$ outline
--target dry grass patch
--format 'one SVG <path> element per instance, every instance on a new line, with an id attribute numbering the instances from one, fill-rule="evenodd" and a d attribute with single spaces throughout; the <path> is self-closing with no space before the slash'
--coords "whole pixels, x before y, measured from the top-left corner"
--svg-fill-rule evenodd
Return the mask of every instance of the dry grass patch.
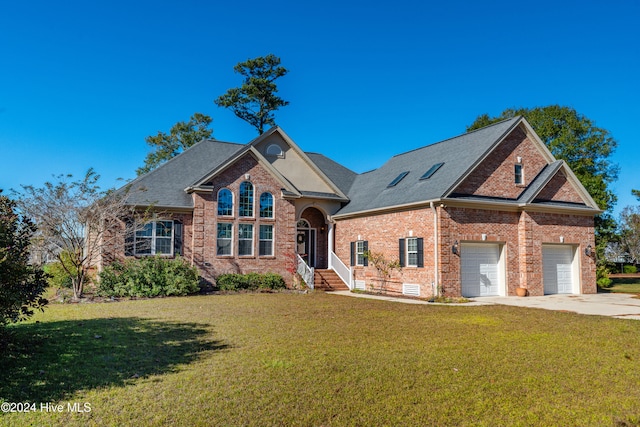
<path id="1" fill-rule="evenodd" d="M 12 326 L 19 347 L 30 345 L 30 355 L 5 357 L 0 375 L 0 398 L 33 401 L 90 402 L 91 413 L 41 413 L 0 415 L 0 424 L 11 425 L 269 425 L 333 426 L 354 425 L 608 425 L 633 425 L 640 412 L 640 322 L 504 306 L 469 307 L 413 305 L 313 293 L 308 295 L 286 294 L 252 294 L 190 297 L 97 304 L 53 305 L 34 323 Z M 35 344 L 28 344 L 30 335 L 36 337 Z"/>

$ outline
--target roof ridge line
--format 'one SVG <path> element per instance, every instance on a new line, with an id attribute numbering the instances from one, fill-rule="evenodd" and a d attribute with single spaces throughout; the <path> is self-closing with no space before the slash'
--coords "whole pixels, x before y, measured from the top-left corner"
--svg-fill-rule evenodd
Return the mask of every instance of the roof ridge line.
<path id="1" fill-rule="evenodd" d="M 505 119 L 495 123 L 485 126 L 481 128 L 459 134 L 455 136 L 429 144 L 409 150 L 405 152 L 396 154 L 390 158 L 394 158 L 400 156 L 429 147 L 443 143 L 468 135 L 481 131 L 483 131 L 487 129 L 504 123 L 508 121 L 515 120 L 523 117 L 519 115 L 511 118 Z"/>

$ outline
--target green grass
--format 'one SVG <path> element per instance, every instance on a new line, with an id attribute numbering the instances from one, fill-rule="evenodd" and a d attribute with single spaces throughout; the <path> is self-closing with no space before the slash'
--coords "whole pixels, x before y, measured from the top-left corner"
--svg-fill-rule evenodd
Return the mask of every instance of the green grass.
<path id="1" fill-rule="evenodd" d="M 640 294 L 640 278 L 612 278 L 612 286 L 606 289 L 607 292 L 620 293 L 627 293 Z"/>
<path id="2" fill-rule="evenodd" d="M 53 305 L 31 322 L 10 327 L 15 343 L 1 354 L 0 397 L 6 401 L 90 403 L 91 413 L 26 413 L 0 414 L 0 425 L 126 426 L 130 425 L 261 426 L 425 426 L 636 425 L 640 419 L 640 321 L 503 306 L 466 306 L 414 305 L 313 293 L 304 295 L 283 293 L 185 297 L 95 304 Z"/>

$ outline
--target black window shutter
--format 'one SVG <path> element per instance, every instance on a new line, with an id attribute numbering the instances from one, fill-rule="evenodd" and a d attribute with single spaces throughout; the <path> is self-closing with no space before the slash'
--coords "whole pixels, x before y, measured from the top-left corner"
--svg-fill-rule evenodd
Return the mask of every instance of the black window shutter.
<path id="1" fill-rule="evenodd" d="M 183 226 L 182 222 L 178 221 L 174 221 L 174 255 L 178 255 L 182 256 L 183 252 L 182 250 L 183 246 Z"/>
<path id="2" fill-rule="evenodd" d="M 406 266 L 405 255 L 405 239 L 399 239 L 399 262 L 401 267 L 405 267 Z"/>
<path id="3" fill-rule="evenodd" d="M 423 238 L 417 238 L 417 267 L 424 267 L 424 263 L 423 258 L 424 258 L 423 251 Z"/>
<path id="4" fill-rule="evenodd" d="M 353 266 L 355 265 L 355 256 L 356 258 L 355 249 L 355 242 L 350 242 L 350 265 Z"/>
<path id="5" fill-rule="evenodd" d="M 131 219 L 125 219 L 125 239 L 124 252 L 125 256 L 134 256 L 134 250 L 135 222 Z"/>
<path id="6" fill-rule="evenodd" d="M 366 253 L 368 250 L 368 241 L 364 241 L 363 244 L 363 251 Z M 368 258 L 366 257 L 362 257 L 364 258 L 363 263 L 364 266 L 368 266 Z"/>

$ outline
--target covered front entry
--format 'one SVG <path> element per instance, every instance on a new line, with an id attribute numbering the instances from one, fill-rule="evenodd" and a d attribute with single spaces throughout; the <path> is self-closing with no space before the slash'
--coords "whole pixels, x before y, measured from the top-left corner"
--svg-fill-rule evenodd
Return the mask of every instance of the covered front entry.
<path id="1" fill-rule="evenodd" d="M 562 294 L 577 293 L 577 286 L 574 279 L 574 247 L 569 245 L 544 245 L 542 248 L 543 264 L 543 272 L 544 294 Z"/>
<path id="2" fill-rule="evenodd" d="M 316 267 L 316 229 L 310 227 L 308 221 L 302 219 L 297 222 L 296 243 L 296 253 L 311 267 Z"/>
<path id="3" fill-rule="evenodd" d="M 325 216 L 320 210 L 312 207 L 308 207 L 302 212 L 301 217 L 297 222 L 296 239 L 296 251 L 309 266 L 320 269 L 326 269 L 328 264 L 328 237 L 327 226 Z"/>
<path id="4" fill-rule="evenodd" d="M 478 243 L 466 243 L 461 245 L 461 292 L 463 297 L 499 296 L 502 288 L 501 284 L 500 259 L 500 244 Z"/>

